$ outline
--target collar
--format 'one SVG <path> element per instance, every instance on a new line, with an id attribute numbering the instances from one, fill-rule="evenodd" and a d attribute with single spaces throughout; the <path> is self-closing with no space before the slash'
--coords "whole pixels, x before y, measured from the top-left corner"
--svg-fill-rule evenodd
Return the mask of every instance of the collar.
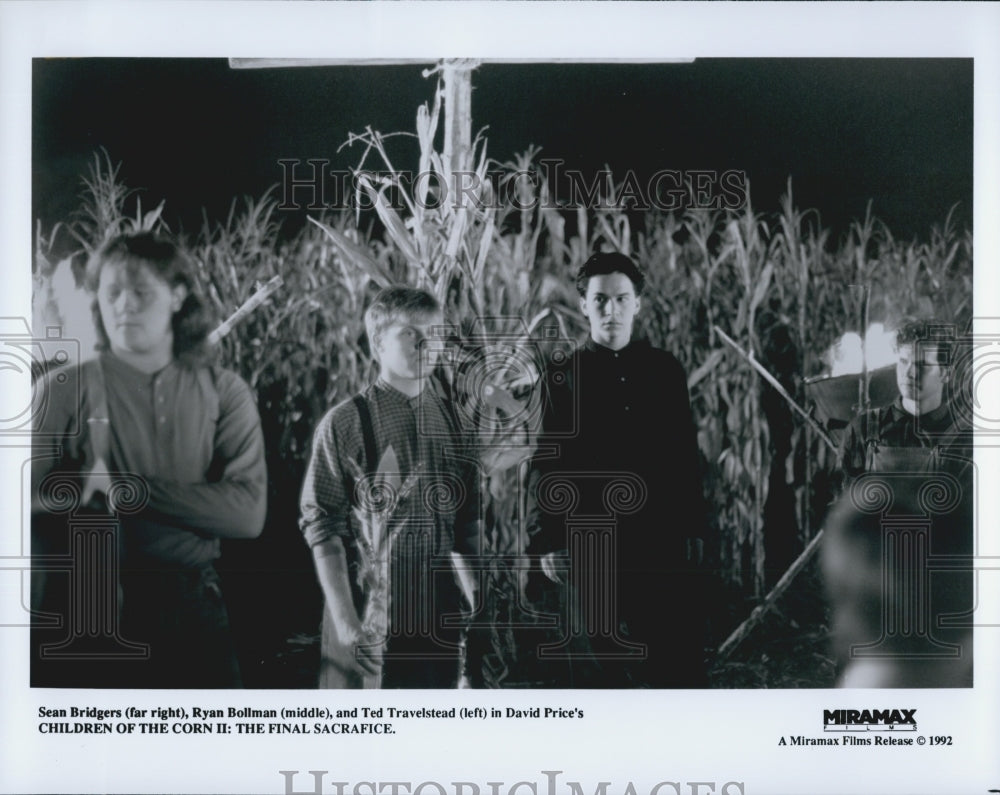
<path id="1" fill-rule="evenodd" d="M 100 361 L 103 368 L 135 384 L 146 386 L 163 383 L 174 378 L 178 366 L 176 360 L 173 360 L 164 367 L 153 373 L 148 373 L 132 366 L 109 351 L 103 351 L 100 355 Z"/>
<path id="2" fill-rule="evenodd" d="M 952 419 L 950 408 L 948 401 L 944 400 L 937 408 L 920 416 L 921 425 L 931 429 L 939 428 L 950 424 Z M 901 395 L 890 405 L 890 410 L 893 420 L 912 420 L 914 416 L 903 408 Z"/>
<path id="3" fill-rule="evenodd" d="M 588 335 L 581 347 L 588 352 L 595 353 L 599 356 L 619 358 L 650 347 L 649 341 L 644 338 L 637 339 L 633 337 L 627 345 L 617 351 L 614 351 L 595 342 L 592 337 Z"/>
<path id="4" fill-rule="evenodd" d="M 429 384 L 425 383 L 424 388 L 415 397 L 410 397 L 406 395 L 379 376 L 373 384 L 372 389 L 374 394 L 383 397 L 400 404 L 405 404 L 414 410 L 426 396 L 434 393 L 430 388 Z"/>

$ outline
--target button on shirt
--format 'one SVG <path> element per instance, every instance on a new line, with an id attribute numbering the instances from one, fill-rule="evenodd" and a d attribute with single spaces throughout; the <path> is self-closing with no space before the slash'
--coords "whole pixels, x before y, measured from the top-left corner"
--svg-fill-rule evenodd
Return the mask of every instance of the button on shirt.
<path id="1" fill-rule="evenodd" d="M 588 341 L 565 364 L 546 372 L 547 393 L 540 437 L 529 480 L 528 509 L 529 555 L 540 555 L 564 549 L 569 551 L 570 577 L 566 599 L 576 627 L 598 626 L 595 604 L 627 630 L 628 641 L 647 645 L 641 680 L 658 686 L 688 686 L 702 677 L 702 613 L 706 604 L 702 581 L 694 574 L 698 565 L 687 556 L 688 539 L 705 537 L 707 526 L 700 476 L 700 460 L 684 369 L 673 355 L 638 340 L 615 352 Z M 551 500 L 551 493 L 542 491 L 543 478 L 569 481 L 574 500 Z M 596 540 L 590 527 L 594 522 L 613 529 L 611 537 Z M 587 641 L 596 648 L 609 639 L 595 635 Z M 621 489 L 607 484 L 622 483 Z"/>
<path id="2" fill-rule="evenodd" d="M 453 549 L 460 552 L 474 551 L 478 529 L 478 474 L 474 462 L 463 456 L 464 441 L 442 400 L 428 387 L 418 396 L 409 398 L 380 379 L 362 393 L 368 404 L 379 458 L 391 446 L 396 456 L 402 481 L 419 468 L 419 479 L 406 503 L 398 505 L 399 519 L 419 518 L 434 527 L 434 554 L 446 554 Z M 313 449 L 302 490 L 300 525 L 309 546 L 315 546 L 334 536 L 353 538 L 356 473 L 376 472 L 379 462 L 366 462 L 360 419 L 353 401 L 344 401 L 324 416 L 314 434 Z"/>
<path id="3" fill-rule="evenodd" d="M 185 566 L 200 565 L 220 556 L 219 537 L 255 537 L 262 530 L 266 508 L 266 473 L 262 436 L 255 401 L 249 388 L 236 374 L 218 367 L 188 366 L 174 362 L 155 374 L 143 373 L 109 353 L 80 367 L 102 367 L 109 419 L 109 470 L 143 477 L 150 492 L 148 507 L 136 515 L 122 520 L 126 560 L 139 566 L 143 560 Z M 56 458 L 43 458 L 32 468 L 35 486 L 51 470 L 87 471 L 93 463 L 86 432 L 86 420 L 91 410 L 79 368 L 68 368 L 61 372 L 66 380 L 57 382 L 58 373 L 50 373 L 44 385 L 50 401 L 37 429 L 41 454 L 55 454 Z M 82 411 L 77 411 L 79 394 L 82 398 Z M 73 432 L 79 425 L 85 433 Z"/>
<path id="4" fill-rule="evenodd" d="M 705 517 L 701 491 L 699 454 L 683 368 L 674 356 L 643 341 L 634 341 L 617 352 L 587 340 L 566 363 L 546 372 L 547 389 L 538 454 L 532 464 L 532 482 L 550 471 L 570 471 L 580 473 L 628 473 L 640 477 L 645 485 L 646 501 L 635 519 L 658 527 L 657 535 L 647 538 L 647 550 L 664 550 L 688 536 L 703 536 Z M 529 492 L 528 527 L 534 536 L 531 551 L 546 552 L 565 547 L 565 516 L 548 515 L 538 507 L 534 494 Z M 600 488 L 590 495 L 584 488 L 583 501 L 599 500 Z M 602 508 L 596 501 L 590 508 L 599 512 Z M 558 450 L 555 458 L 545 450 Z"/>
<path id="5" fill-rule="evenodd" d="M 367 462 L 359 414 L 351 399 L 327 412 L 317 427 L 300 500 L 300 526 L 308 544 L 314 547 L 334 537 L 342 538 L 351 569 L 358 559 L 358 539 L 363 531 L 357 512 L 359 500 L 358 478 L 377 471 L 385 452 L 391 447 L 397 459 L 400 484 L 416 474 L 416 483 L 395 506 L 387 526 L 400 532 L 392 546 L 391 574 L 394 626 L 405 618 L 413 626 L 440 628 L 440 615 L 456 611 L 462 598 L 453 572 L 439 564 L 453 551 L 470 555 L 478 552 L 479 518 L 478 464 L 466 454 L 466 445 L 442 400 L 428 387 L 412 399 L 380 380 L 362 392 L 372 421 L 377 461 Z M 359 610 L 366 595 L 354 575 L 350 581 L 354 605 Z"/>

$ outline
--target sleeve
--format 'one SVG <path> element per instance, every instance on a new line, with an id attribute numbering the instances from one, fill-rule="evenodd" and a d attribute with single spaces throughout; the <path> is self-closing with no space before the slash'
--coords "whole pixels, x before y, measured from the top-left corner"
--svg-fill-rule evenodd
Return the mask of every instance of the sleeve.
<path id="1" fill-rule="evenodd" d="M 300 514 L 299 525 L 307 544 L 313 548 L 332 538 L 349 536 L 351 531 L 348 519 L 351 508 L 349 485 L 352 481 L 349 472 L 345 472 L 343 462 L 344 444 L 335 422 L 337 408 L 327 413 L 316 428 L 300 497 Z"/>
<path id="2" fill-rule="evenodd" d="M 674 468 L 674 475 L 681 483 L 676 493 L 684 496 L 688 503 L 681 515 L 690 516 L 688 538 L 705 540 L 709 523 L 703 487 L 701 457 L 698 445 L 696 424 L 691 406 L 686 374 L 682 365 L 673 355 L 669 355 L 667 370 L 670 389 L 675 396 L 674 405 L 676 409 L 675 424 L 676 461 L 681 465 Z"/>
<path id="3" fill-rule="evenodd" d="M 564 549 L 566 545 L 566 529 L 561 517 L 552 515 L 541 507 L 538 500 L 538 485 L 545 474 L 559 469 L 569 434 L 573 427 L 573 398 L 572 367 L 556 369 L 546 369 L 542 386 L 542 411 L 535 453 L 532 457 L 526 482 L 526 508 L 525 515 L 526 549 L 530 554 L 541 555 Z"/>
<path id="4" fill-rule="evenodd" d="M 45 609 L 52 582 L 46 565 L 38 565 L 38 559 L 51 555 L 65 556 L 71 551 L 64 518 L 51 513 L 41 498 L 41 485 L 48 475 L 58 472 L 74 479 L 85 466 L 81 417 L 85 416 L 79 367 L 66 367 L 51 371 L 38 378 L 34 386 L 31 420 L 32 428 L 30 474 L 31 529 L 31 554 L 34 559 L 31 576 L 31 607 L 35 610 Z"/>
<path id="5" fill-rule="evenodd" d="M 355 478 L 344 466 L 352 451 L 360 455 L 362 445 L 360 428 L 352 446 L 347 448 L 348 428 L 338 421 L 338 407 L 328 412 L 320 421 L 315 430 L 309 459 L 300 496 L 300 512 L 299 525 L 314 560 L 317 578 L 325 600 L 324 615 L 332 619 L 334 631 L 328 633 L 326 620 L 324 624 L 321 655 L 335 659 L 343 652 L 341 637 L 359 638 L 363 587 L 356 575 L 357 562 L 350 520 L 351 500 Z"/>
<path id="6" fill-rule="evenodd" d="M 259 417 L 252 393 L 246 383 L 234 373 L 222 371 L 218 377 L 219 401 L 219 419 L 216 427 L 213 459 L 206 482 L 188 483 L 158 478 L 149 478 L 150 506 L 153 513 L 181 520 L 186 528 L 213 536 L 228 538 L 254 538 L 261 534 L 265 520 L 267 503 L 267 479 L 263 440 Z"/>
<path id="7" fill-rule="evenodd" d="M 465 497 L 456 513 L 454 551 L 464 555 L 478 556 L 481 552 L 482 546 L 481 498 L 482 487 L 480 467 L 471 450 L 467 450 L 468 457 L 463 460 L 463 482 Z"/>
<path id="8" fill-rule="evenodd" d="M 847 478 L 853 478 L 865 473 L 865 444 L 864 435 L 862 431 L 863 417 L 857 417 L 845 429 L 843 439 L 840 446 L 838 458 L 842 469 Z"/>

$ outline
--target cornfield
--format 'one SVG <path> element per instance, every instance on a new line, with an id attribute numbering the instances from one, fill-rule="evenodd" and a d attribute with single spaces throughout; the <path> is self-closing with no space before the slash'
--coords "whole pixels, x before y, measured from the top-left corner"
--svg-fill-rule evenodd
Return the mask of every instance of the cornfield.
<path id="1" fill-rule="evenodd" d="M 260 660 L 289 651 L 288 637 L 306 638 L 317 628 L 321 601 L 297 526 L 297 500 L 312 431 L 325 410 L 360 390 L 374 376 L 361 316 L 376 287 L 397 281 L 426 287 L 439 297 L 452 327 L 452 364 L 441 374 L 481 455 L 489 564 L 477 654 L 482 685 L 516 685 L 521 658 L 517 627 L 529 620 L 521 610 L 523 483 L 537 428 L 538 375 L 548 356 L 580 339 L 586 328 L 572 286 L 574 273 L 594 250 L 618 250 L 640 261 L 649 276 L 639 330 L 655 345 L 673 351 L 687 371 L 716 543 L 708 553 L 725 587 L 726 613 L 738 622 L 816 532 L 835 481 L 831 452 L 812 429 L 717 334 L 721 330 L 771 372 L 798 404 L 808 408 L 802 380 L 823 370 L 823 354 L 845 330 L 860 331 L 861 295 L 849 285 L 866 285 L 870 318 L 890 321 L 908 313 L 931 313 L 964 329 L 972 314 L 972 234 L 955 228 L 949 216 L 922 241 L 899 241 L 870 213 L 836 241 L 815 212 L 796 209 L 790 183 L 778 214 L 757 214 L 752 209 L 649 212 L 640 220 L 622 208 L 553 207 L 532 149 L 503 164 L 488 158 L 486 137 L 476 138 L 468 159 L 481 187 L 474 203 L 433 202 L 396 179 L 383 134 L 369 128 L 350 142 L 363 150 L 358 169 L 377 157 L 380 178 L 359 170 L 358 191 L 371 211 L 319 215 L 292 237 L 283 234 L 273 195 L 235 202 L 227 219 L 205 224 L 186 244 L 219 319 L 229 316 L 262 284 L 280 275 L 284 286 L 221 342 L 220 359 L 244 377 L 258 395 L 271 479 L 268 525 L 260 541 L 228 546 L 224 563 L 234 574 L 234 627 L 245 627 L 244 655 Z M 52 297 L 52 282 L 68 268 L 79 285 L 84 256 L 110 235 L 131 228 L 167 229 L 162 205 L 145 214 L 106 153 L 95 155 L 78 216 L 36 236 L 35 286 L 37 323 L 66 318 L 69 308 Z M 441 121 L 441 87 L 432 102 L 418 109 L 411 163 L 447 181 L 450 167 L 434 144 Z M 280 671 L 257 675 L 262 686 L 292 686 L 294 678 Z M 485 173 L 493 168 L 512 176 L 496 196 Z M 53 253 L 69 241 L 75 250 L 63 258 Z"/>

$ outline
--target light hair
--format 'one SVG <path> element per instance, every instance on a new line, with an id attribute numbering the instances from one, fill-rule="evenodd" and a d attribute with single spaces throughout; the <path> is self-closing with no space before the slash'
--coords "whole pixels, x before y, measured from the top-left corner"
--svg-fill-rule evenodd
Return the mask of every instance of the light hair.
<path id="1" fill-rule="evenodd" d="M 377 348 L 385 329 L 401 318 L 408 320 L 417 317 L 441 314 L 441 305 L 432 294 L 422 289 L 398 285 L 384 288 L 375 297 L 365 313 L 365 323 L 369 346 L 373 357 L 377 358 Z"/>

